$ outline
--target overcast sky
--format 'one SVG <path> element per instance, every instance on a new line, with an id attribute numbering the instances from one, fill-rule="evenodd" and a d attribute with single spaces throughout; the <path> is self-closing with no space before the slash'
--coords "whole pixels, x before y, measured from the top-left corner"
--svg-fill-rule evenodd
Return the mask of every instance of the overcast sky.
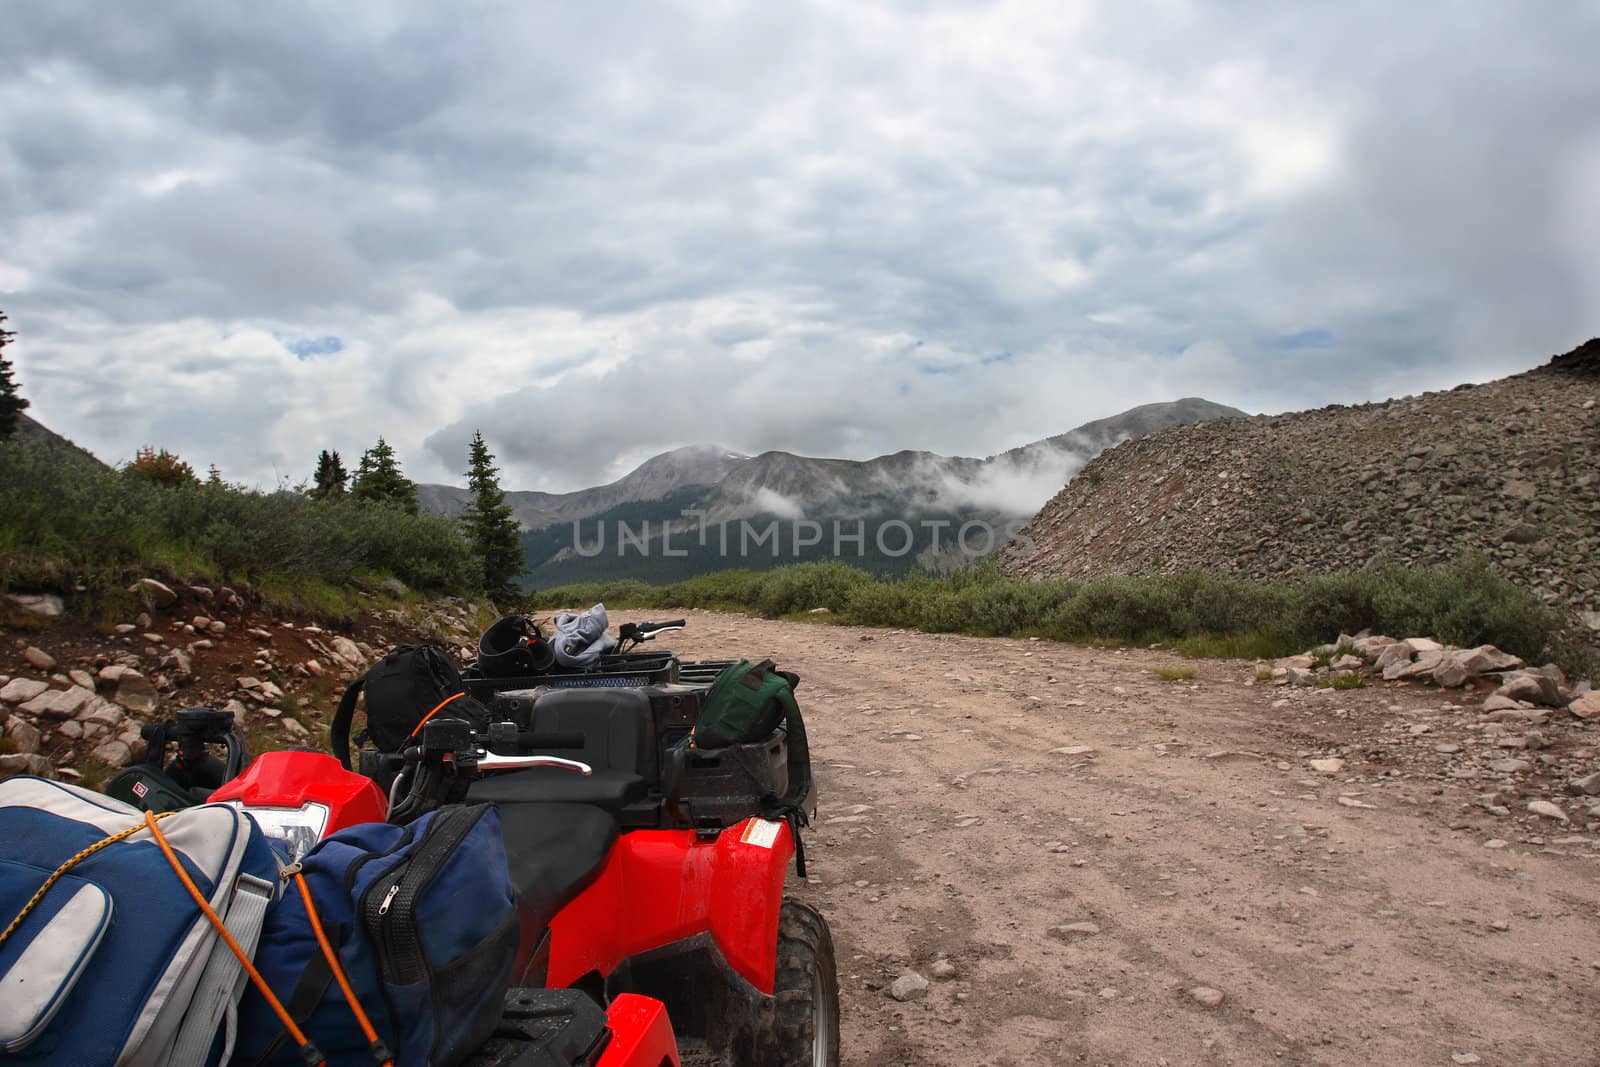
<path id="1" fill-rule="evenodd" d="M 1600 6 L 1593 2 L 1031 3 L 245 4 L 8 1 L 0 34 L 0 302 L 19 338 L 8 350 L 38 418 L 113 462 L 150 443 L 257 485 L 308 477 L 320 447 L 354 458 L 382 432 L 418 480 L 461 480 L 466 438 L 480 426 L 515 488 L 570 489 L 613 477 L 653 452 L 695 441 L 861 458 L 906 447 L 982 456 L 1145 402 L 1195 394 L 1260 412 L 1381 398 L 1519 371 L 1600 331 Z"/>

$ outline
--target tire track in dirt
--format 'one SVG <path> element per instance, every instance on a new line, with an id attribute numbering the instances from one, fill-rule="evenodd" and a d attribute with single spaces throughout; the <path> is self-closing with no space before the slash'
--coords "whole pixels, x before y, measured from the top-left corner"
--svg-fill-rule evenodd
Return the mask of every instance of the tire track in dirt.
<path id="1" fill-rule="evenodd" d="M 1473 1052 L 1486 1064 L 1596 1063 L 1599 943 L 1594 851 L 1568 856 L 1482 849 L 1481 836 L 1449 831 L 1461 789 L 1408 778 L 1354 785 L 1310 773 L 1298 752 L 1355 740 L 1399 715 L 1426 715 L 1437 693 L 1377 688 L 1340 694 L 1316 712 L 1274 706 L 1281 691 L 1249 685 L 1250 664 L 1200 660 L 1192 682 L 1162 683 L 1152 674 L 1171 654 L 848 628 L 694 613 L 675 645 L 682 654 L 769 656 L 800 673 L 823 807 L 807 840 L 812 879 L 793 889 L 828 915 L 838 948 L 847 1064 L 1451 1064 L 1452 1052 Z M 906 1004 L 885 994 L 895 976 L 948 957 L 959 973 Z M 1220 1007 L 1203 1008 L 1187 991 L 1203 983 L 1227 995 Z M 1051 927 L 1093 921 L 1099 933 L 1056 940 Z"/>

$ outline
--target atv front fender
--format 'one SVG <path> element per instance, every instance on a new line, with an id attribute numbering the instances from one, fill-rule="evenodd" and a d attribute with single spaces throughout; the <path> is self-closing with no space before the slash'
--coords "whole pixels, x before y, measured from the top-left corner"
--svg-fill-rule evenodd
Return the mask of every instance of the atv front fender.
<path id="1" fill-rule="evenodd" d="M 763 994 L 774 993 L 778 918 L 788 864 L 794 853 L 794 839 L 787 823 L 753 818 L 722 830 L 714 839 L 703 839 L 693 830 L 635 830 L 620 836 L 596 879 L 550 922 L 550 955 L 546 983 L 552 987 L 566 987 L 591 974 L 607 977 L 626 959 L 707 932 L 732 969 Z"/>

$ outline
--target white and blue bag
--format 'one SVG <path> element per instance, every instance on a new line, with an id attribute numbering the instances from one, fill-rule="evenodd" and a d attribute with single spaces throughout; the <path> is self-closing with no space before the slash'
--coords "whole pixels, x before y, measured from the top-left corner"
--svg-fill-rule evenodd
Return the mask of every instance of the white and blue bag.
<path id="1" fill-rule="evenodd" d="M 0 945 L 0 1064 L 31 1062 L 113 1067 L 204 1067 L 225 1062 L 233 1051 L 237 1004 L 249 977 L 181 881 L 146 827 L 71 864 L 13 927 L 14 920 L 62 865 L 113 834 L 145 824 L 142 811 L 87 789 L 27 776 L 0 781 L 0 931 L 12 927 Z M 159 827 L 192 881 L 247 954 L 255 951 L 267 910 L 277 893 L 279 860 L 251 819 L 234 807 L 217 804 L 188 808 L 162 819 Z"/>

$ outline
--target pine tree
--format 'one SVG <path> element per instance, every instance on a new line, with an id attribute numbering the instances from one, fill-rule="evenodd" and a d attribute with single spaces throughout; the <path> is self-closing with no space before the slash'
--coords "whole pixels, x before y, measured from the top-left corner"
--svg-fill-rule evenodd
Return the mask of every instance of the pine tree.
<path id="1" fill-rule="evenodd" d="M 499 484 L 497 468 L 480 432 L 475 432 L 469 451 L 468 485 L 473 497 L 460 519 L 482 567 L 484 589 L 493 595 L 509 592 L 515 579 L 525 572 L 519 526 Z"/>
<path id="2" fill-rule="evenodd" d="M 356 499 L 365 502 L 384 502 L 397 505 L 413 516 L 419 512 L 419 506 L 414 483 L 403 475 L 393 448 L 380 436 L 377 443 L 362 455 L 349 493 Z"/>
<path id="3" fill-rule="evenodd" d="M 13 367 L 9 360 L 4 358 L 3 350 L 16 334 L 12 331 L 6 330 L 2 327 L 8 316 L 0 311 L 0 440 L 9 437 L 17 430 L 20 413 L 29 406 L 29 401 L 18 394 L 18 386 L 13 377 Z"/>
<path id="4" fill-rule="evenodd" d="M 313 499 L 322 500 L 333 500 L 343 497 L 347 491 L 348 474 L 337 451 L 323 450 L 319 456 L 314 476 L 314 484 L 310 494 Z"/>

